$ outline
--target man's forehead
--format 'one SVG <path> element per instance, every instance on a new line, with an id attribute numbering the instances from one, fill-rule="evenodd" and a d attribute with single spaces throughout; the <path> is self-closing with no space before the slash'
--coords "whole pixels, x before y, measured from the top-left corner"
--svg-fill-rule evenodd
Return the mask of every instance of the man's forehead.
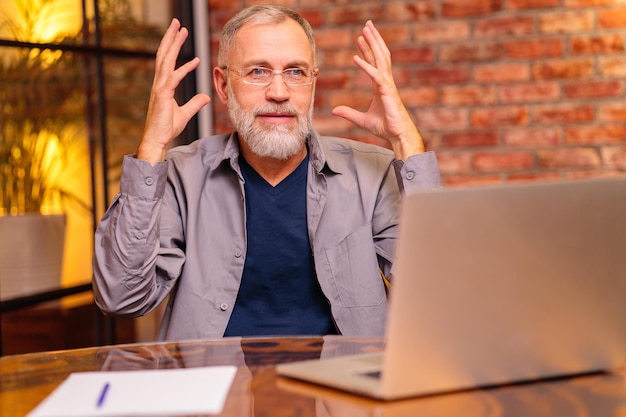
<path id="1" fill-rule="evenodd" d="M 303 28 L 295 21 L 291 19 L 287 19 L 278 23 L 248 23 L 241 27 L 235 38 L 235 47 L 230 58 L 250 60 L 262 60 L 282 56 L 289 59 L 297 61 L 308 61 L 313 59 L 313 51 L 307 36 Z"/>

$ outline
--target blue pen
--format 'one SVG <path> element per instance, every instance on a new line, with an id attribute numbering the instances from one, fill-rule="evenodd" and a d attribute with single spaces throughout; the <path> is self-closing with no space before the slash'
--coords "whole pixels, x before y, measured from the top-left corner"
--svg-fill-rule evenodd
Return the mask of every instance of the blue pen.
<path id="1" fill-rule="evenodd" d="M 99 408 L 103 405 L 106 398 L 106 396 L 110 386 L 110 385 L 107 381 L 103 387 L 98 399 L 96 407 Z"/>

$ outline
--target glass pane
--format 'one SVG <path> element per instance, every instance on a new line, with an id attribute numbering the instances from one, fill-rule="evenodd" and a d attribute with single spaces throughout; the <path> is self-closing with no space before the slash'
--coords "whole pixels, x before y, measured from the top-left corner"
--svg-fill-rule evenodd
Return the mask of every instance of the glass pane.
<path id="1" fill-rule="evenodd" d="M 8 238 L 0 251 L 0 297 L 6 299 L 88 281 L 91 274 L 92 214 L 88 126 L 86 122 L 86 77 L 83 59 L 69 52 L 7 47 L 0 49 L 0 172 L 0 239 Z M 63 214 L 64 219 L 59 226 L 45 226 L 35 222 L 32 246 L 27 239 L 27 227 L 24 223 L 27 217 L 50 217 L 54 214 Z M 46 260 L 44 253 L 49 249 L 63 257 L 61 261 Z M 64 243 L 48 240 L 60 226 Z M 11 229 L 16 221 L 21 222 L 17 229 Z M 25 260 L 23 264 L 15 263 L 20 259 Z"/>
<path id="2" fill-rule="evenodd" d="M 107 160 L 107 172 L 109 200 L 119 191 L 119 181 L 123 156 L 135 153 L 143 132 L 154 71 L 154 58 L 106 57 L 104 61 L 106 108 Z"/>
<path id="3" fill-rule="evenodd" d="M 94 0 L 84 1 L 85 7 L 83 12 L 83 0 L 51 0 L 29 1 L 0 0 L 0 39 L 46 44 L 87 45 L 95 46 Z M 137 50 L 156 52 L 161 34 L 165 31 L 171 19 L 171 4 L 169 0 L 98 0 L 100 17 L 101 39 L 102 46 L 115 49 Z M 83 26 L 83 16 L 88 19 Z"/>
<path id="4" fill-rule="evenodd" d="M 39 43 L 67 43 L 74 44 L 78 41 L 82 26 L 82 11 L 81 0 L 54 0 L 30 1 L 0 0 L 0 38 L 17 41 Z"/>
<path id="5" fill-rule="evenodd" d="M 156 52 L 161 37 L 172 19 L 170 0 L 110 0 L 104 1 L 100 0 L 99 3 L 101 20 L 102 46 L 109 48 L 129 50 L 137 50 L 151 52 Z"/>

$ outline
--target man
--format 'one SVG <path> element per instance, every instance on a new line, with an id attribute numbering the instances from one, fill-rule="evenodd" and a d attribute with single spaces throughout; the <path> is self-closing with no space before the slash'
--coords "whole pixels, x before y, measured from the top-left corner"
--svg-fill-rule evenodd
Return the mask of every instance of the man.
<path id="1" fill-rule="evenodd" d="M 235 336 L 338 333 L 348 335 L 381 336 L 384 331 L 386 308 L 386 281 L 391 272 L 397 230 L 399 198 L 404 189 L 438 187 L 440 183 L 436 160 L 432 152 L 424 152 L 423 140 L 402 103 L 393 81 L 389 50 L 372 23 L 367 22 L 357 43 L 362 56 L 353 60 L 372 80 L 373 99 L 366 113 L 342 105 L 332 112 L 387 140 L 394 151 L 350 140 L 319 136 L 312 128 L 313 100 L 317 73 L 314 38 L 310 25 L 295 12 L 284 7 L 258 6 L 243 10 L 224 26 L 217 64 L 212 73 L 217 96 L 226 104 L 237 132 L 202 139 L 165 152 L 171 140 L 181 132 L 190 119 L 210 98 L 200 93 L 179 107 L 173 93 L 182 79 L 199 65 L 197 57 L 176 69 L 176 59 L 189 32 L 173 19 L 157 51 L 155 75 L 144 133 L 135 156 L 125 157 L 120 190 L 95 233 L 94 290 L 97 305 L 107 314 L 138 316 L 148 313 L 168 298 L 158 339 L 173 340 Z"/>

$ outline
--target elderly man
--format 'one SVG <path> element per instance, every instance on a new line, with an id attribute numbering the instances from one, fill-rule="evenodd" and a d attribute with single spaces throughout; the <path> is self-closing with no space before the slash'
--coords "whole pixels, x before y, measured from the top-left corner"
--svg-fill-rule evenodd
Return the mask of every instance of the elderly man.
<path id="1" fill-rule="evenodd" d="M 229 336 L 346 334 L 360 336 L 382 336 L 386 313 L 386 282 L 391 280 L 401 194 L 407 189 L 439 187 L 440 181 L 435 155 L 425 151 L 422 139 L 402 102 L 392 77 L 390 53 L 374 25 L 367 21 L 357 42 L 361 54 L 353 62 L 372 79 L 373 97 L 366 113 L 341 105 L 332 112 L 388 141 L 392 150 L 345 139 L 319 136 L 311 125 L 317 69 L 314 36 L 310 25 L 296 12 L 285 7 L 257 6 L 242 10 L 225 25 L 221 39 L 217 67 L 213 69 L 214 86 L 219 99 L 226 104 L 236 132 L 199 139 L 191 144 L 167 150 L 170 142 L 180 133 L 194 114 L 210 101 L 208 95 L 198 94 L 181 106 L 174 99 L 174 90 L 183 78 L 199 66 L 197 57 L 176 69 L 176 59 L 189 32 L 174 19 L 158 47 L 155 74 L 144 133 L 135 156 L 125 156 L 120 190 L 96 231 L 93 287 L 98 306 L 107 314 L 139 316 L 149 312 L 168 299 L 158 339 L 175 340 Z"/>

